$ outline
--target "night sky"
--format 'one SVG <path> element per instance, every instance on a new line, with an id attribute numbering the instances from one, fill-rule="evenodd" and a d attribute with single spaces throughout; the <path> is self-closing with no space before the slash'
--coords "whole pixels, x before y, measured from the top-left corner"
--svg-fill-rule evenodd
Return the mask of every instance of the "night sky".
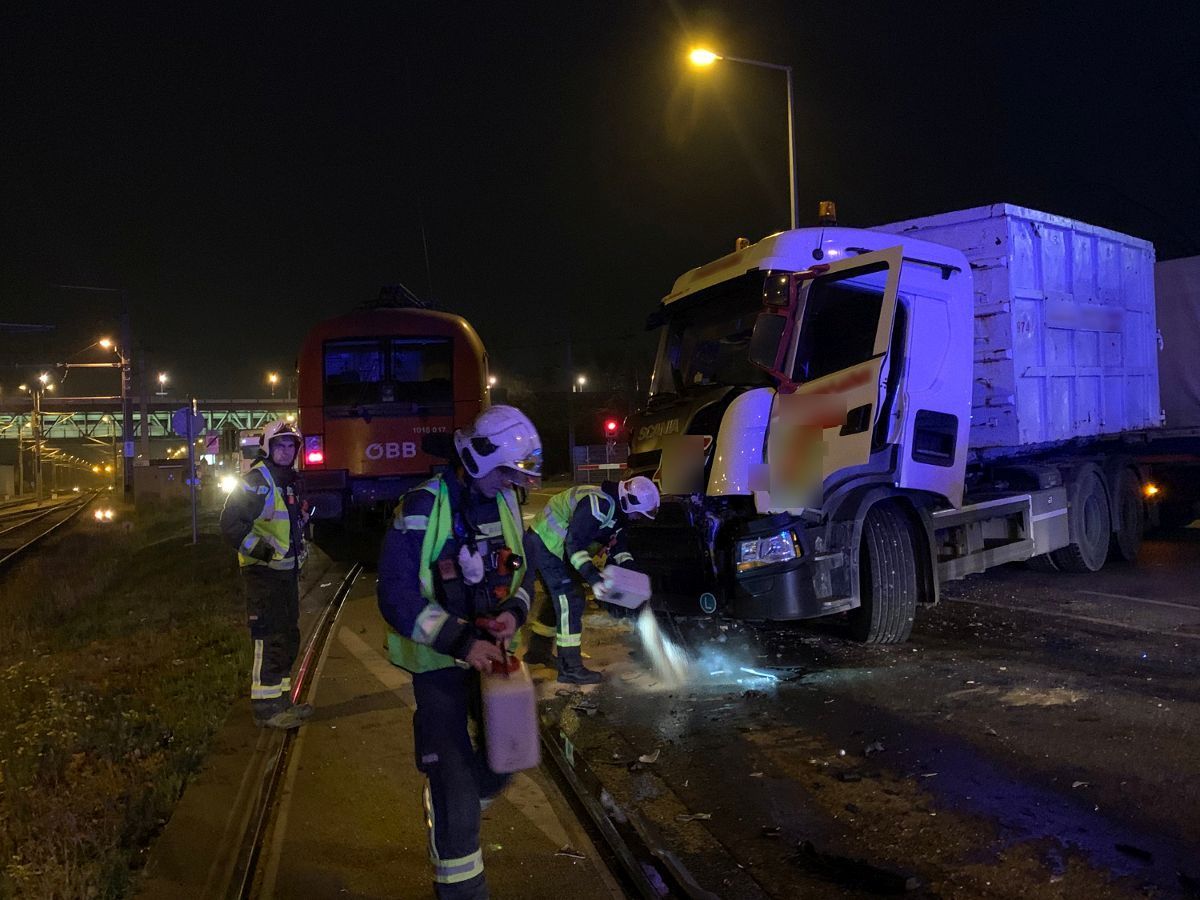
<path id="1" fill-rule="evenodd" d="M 114 296 L 69 294 L 50 286 L 61 282 L 127 288 L 150 367 L 168 369 L 177 387 L 205 396 L 265 394 L 264 372 L 289 369 L 310 325 L 375 296 L 381 284 L 400 282 L 474 322 L 498 371 L 548 379 L 563 360 L 563 336 L 570 331 L 578 364 L 596 377 L 650 366 L 643 320 L 680 272 L 731 250 L 736 236 L 759 238 L 788 224 L 783 74 L 726 63 L 698 72 L 683 61 L 690 43 L 795 67 L 801 221 L 812 221 L 818 199 L 836 199 L 842 224 L 863 225 L 1007 200 L 1148 237 L 1162 258 L 1200 254 L 1200 3 L 728 3 L 588 2 L 475 4 L 403 3 L 313 4 L 5 4 L 0 16 L 0 321 L 55 323 L 53 338 L 0 336 L 0 386 L 7 395 L 18 379 L 10 362 L 66 355 L 116 327 Z"/>

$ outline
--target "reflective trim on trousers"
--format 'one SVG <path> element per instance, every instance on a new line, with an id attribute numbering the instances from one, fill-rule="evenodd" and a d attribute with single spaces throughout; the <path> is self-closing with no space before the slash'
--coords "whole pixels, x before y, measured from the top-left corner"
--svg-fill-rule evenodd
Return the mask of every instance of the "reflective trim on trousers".
<path id="1" fill-rule="evenodd" d="M 560 647 L 576 647 L 581 646 L 581 633 L 571 633 L 569 602 L 568 597 L 565 593 L 558 595 L 559 617 L 559 625 L 556 638 L 556 644 Z"/>
<path id="2" fill-rule="evenodd" d="M 480 848 L 466 856 L 443 860 L 438 856 L 435 840 L 435 816 L 429 787 L 427 782 L 423 789 L 422 797 L 429 840 L 429 855 L 434 868 L 434 881 L 443 884 L 453 884 L 469 880 L 482 874 L 484 869 Z"/>
<path id="3" fill-rule="evenodd" d="M 529 625 L 530 629 L 534 634 L 546 637 L 555 637 L 557 629 L 552 626 L 546 625 L 537 620 L 532 620 Z"/>
<path id="4" fill-rule="evenodd" d="M 591 554 L 584 550 L 580 550 L 570 555 L 570 560 L 569 560 L 572 566 L 578 570 L 586 563 L 591 560 Z"/>
<path id="5" fill-rule="evenodd" d="M 282 682 L 274 685 L 262 685 L 261 680 L 261 673 L 263 658 L 263 640 L 257 638 L 254 642 L 254 655 L 252 671 L 251 700 L 263 700 L 280 698 L 285 692 Z"/>

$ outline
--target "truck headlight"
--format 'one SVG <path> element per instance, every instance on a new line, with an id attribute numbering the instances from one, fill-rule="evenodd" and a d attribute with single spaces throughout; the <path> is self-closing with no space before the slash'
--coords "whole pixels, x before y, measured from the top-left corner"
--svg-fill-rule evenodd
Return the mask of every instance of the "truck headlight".
<path id="1" fill-rule="evenodd" d="M 737 545 L 736 564 L 737 572 L 741 573 L 762 566 L 797 559 L 803 554 L 794 531 L 786 530 L 776 534 L 761 538 L 739 541 Z"/>

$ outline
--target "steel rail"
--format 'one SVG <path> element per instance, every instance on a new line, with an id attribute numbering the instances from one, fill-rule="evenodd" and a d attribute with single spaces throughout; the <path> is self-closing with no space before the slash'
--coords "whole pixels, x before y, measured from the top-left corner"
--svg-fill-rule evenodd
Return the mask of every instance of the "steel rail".
<path id="1" fill-rule="evenodd" d="M 98 496 L 98 491 L 78 501 L 75 509 L 66 516 L 48 528 L 0 558 L 0 569 L 4 568 L 61 527 L 71 521 Z M 36 519 L 30 520 L 0 533 L 1 536 L 19 528 L 27 526 L 43 517 L 39 515 Z M 71 505 L 67 503 L 53 508 L 46 512 L 62 511 L 63 507 Z"/>
<path id="2" fill-rule="evenodd" d="M 251 824 L 245 834 L 228 897 L 249 898 L 255 896 L 256 881 L 263 848 L 272 821 L 280 787 L 289 764 L 289 751 L 296 734 L 296 728 L 283 732 L 276 752 L 266 771 L 251 818 Z M 337 620 L 345 599 L 363 569 L 362 563 L 355 563 L 348 571 L 310 634 L 293 686 L 292 702 L 301 702 L 309 693 L 313 669 Z"/>

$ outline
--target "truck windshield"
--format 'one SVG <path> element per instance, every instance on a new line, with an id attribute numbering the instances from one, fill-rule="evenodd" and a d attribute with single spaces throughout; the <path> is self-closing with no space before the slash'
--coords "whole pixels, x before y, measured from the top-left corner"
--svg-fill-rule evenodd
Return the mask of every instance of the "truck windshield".
<path id="1" fill-rule="evenodd" d="M 660 346 L 650 395 L 681 393 L 692 387 L 711 385 L 769 385 L 770 381 L 765 372 L 751 364 L 748 358 L 748 346 L 757 316 L 762 309 L 762 273 L 753 273 L 724 283 L 695 296 L 681 300 L 677 309 L 667 311 L 666 331 Z"/>
<path id="2" fill-rule="evenodd" d="M 324 349 L 324 405 L 328 407 L 388 404 L 392 403 L 415 404 L 452 403 L 452 344 L 449 338 L 397 337 L 388 339 L 357 339 L 326 342 Z"/>

